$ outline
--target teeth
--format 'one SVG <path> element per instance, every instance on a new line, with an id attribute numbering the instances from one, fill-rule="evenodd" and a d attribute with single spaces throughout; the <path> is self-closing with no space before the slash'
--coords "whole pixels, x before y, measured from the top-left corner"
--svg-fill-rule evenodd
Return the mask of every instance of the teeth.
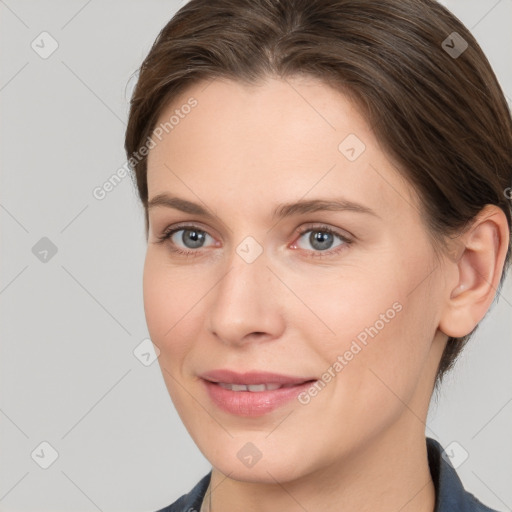
<path id="1" fill-rule="evenodd" d="M 266 384 L 266 389 L 271 391 L 274 390 L 278 389 L 284 386 L 277 384 Z"/>
<path id="2" fill-rule="evenodd" d="M 267 389 L 265 384 L 258 384 L 256 385 L 248 385 L 246 386 L 248 391 L 253 392 L 259 392 L 264 391 Z"/>
<path id="3" fill-rule="evenodd" d="M 263 384 L 254 384 L 250 385 L 236 384 L 231 384 L 218 382 L 217 384 L 223 388 L 233 391 L 239 391 L 260 392 L 269 390 L 270 391 L 278 389 L 284 386 L 275 383 Z"/>

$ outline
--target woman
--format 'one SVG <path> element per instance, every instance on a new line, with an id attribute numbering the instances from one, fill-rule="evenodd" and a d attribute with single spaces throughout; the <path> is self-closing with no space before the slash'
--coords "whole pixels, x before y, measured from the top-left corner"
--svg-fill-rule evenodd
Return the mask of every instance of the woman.
<path id="1" fill-rule="evenodd" d="M 510 113 L 491 67 L 471 33 L 442 6 L 429 0 L 190 0 L 164 27 L 143 64 L 132 99 L 125 146 L 145 211 L 148 245 L 144 271 L 145 312 L 151 339 L 160 351 L 159 361 L 170 396 L 192 438 L 213 467 L 193 490 L 163 511 L 415 511 L 490 510 L 465 490 L 440 444 L 424 435 L 430 395 L 492 304 L 510 262 L 512 135 Z"/>

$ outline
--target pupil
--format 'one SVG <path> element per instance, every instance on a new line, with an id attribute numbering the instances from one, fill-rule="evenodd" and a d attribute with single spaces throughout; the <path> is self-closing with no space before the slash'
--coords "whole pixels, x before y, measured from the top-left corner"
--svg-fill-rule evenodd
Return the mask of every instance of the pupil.
<path id="1" fill-rule="evenodd" d="M 310 242 L 313 247 L 319 250 L 324 250 L 330 248 L 333 242 L 333 234 L 326 232 L 318 231 L 316 232 L 312 232 L 310 236 Z"/>

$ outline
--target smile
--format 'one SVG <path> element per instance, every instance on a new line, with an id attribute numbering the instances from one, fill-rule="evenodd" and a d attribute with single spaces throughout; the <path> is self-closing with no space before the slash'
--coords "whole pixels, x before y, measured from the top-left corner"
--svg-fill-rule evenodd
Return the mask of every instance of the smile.
<path id="1" fill-rule="evenodd" d="M 298 377 L 266 372 L 253 371 L 244 373 L 239 373 L 231 370 L 214 370 L 200 375 L 207 396 L 211 403 L 221 410 L 235 416 L 252 417 L 265 415 L 294 401 L 298 395 L 312 385 L 317 379 L 309 377 Z"/>

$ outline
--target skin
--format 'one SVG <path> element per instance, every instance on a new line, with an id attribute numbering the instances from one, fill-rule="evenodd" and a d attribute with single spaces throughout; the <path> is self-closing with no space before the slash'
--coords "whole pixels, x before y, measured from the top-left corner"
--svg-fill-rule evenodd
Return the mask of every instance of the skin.
<path id="1" fill-rule="evenodd" d="M 437 259 L 413 188 L 401 177 L 362 116 L 348 97 L 309 77 L 287 79 L 268 78 L 255 87 L 223 79 L 193 85 L 160 114 L 163 123 L 193 95 L 199 104 L 151 149 L 148 158 L 148 199 L 165 193 L 200 204 L 212 213 L 211 219 L 159 205 L 149 209 L 148 245 L 143 278 L 145 312 L 151 338 L 160 351 L 159 362 L 168 391 L 182 420 L 200 450 L 212 464 L 212 511 L 242 511 L 434 511 L 435 492 L 429 471 L 425 441 L 425 423 L 436 372 L 447 337 L 469 334 L 491 305 L 502 270 L 508 241 L 507 221 L 500 209 L 488 206 L 465 233 L 454 240 L 450 255 Z M 260 370 L 319 379 L 365 328 L 373 325 L 396 302 L 402 308 L 306 406 L 295 400 L 264 416 L 248 419 L 218 409 L 210 400 L 198 375 L 211 369 Z M 370 207 L 376 215 L 350 211 L 322 211 L 293 215 L 277 221 L 270 216 L 277 204 L 313 199 L 342 197 Z M 185 245 L 180 232 L 161 244 L 157 239 L 167 228 L 188 223 L 209 234 L 199 249 Z M 335 236 L 329 249 L 321 251 L 300 228 L 320 229 L 317 224 L 331 228 L 353 241 L 348 245 Z M 355 134 L 367 147 L 355 161 L 349 161 L 337 148 L 348 134 Z M 249 264 L 235 250 L 248 235 L 263 248 L 263 253 Z M 263 454 L 253 467 L 243 465 L 236 454 L 249 441 Z M 173 247 L 196 252 L 191 256 L 176 254 Z"/>

